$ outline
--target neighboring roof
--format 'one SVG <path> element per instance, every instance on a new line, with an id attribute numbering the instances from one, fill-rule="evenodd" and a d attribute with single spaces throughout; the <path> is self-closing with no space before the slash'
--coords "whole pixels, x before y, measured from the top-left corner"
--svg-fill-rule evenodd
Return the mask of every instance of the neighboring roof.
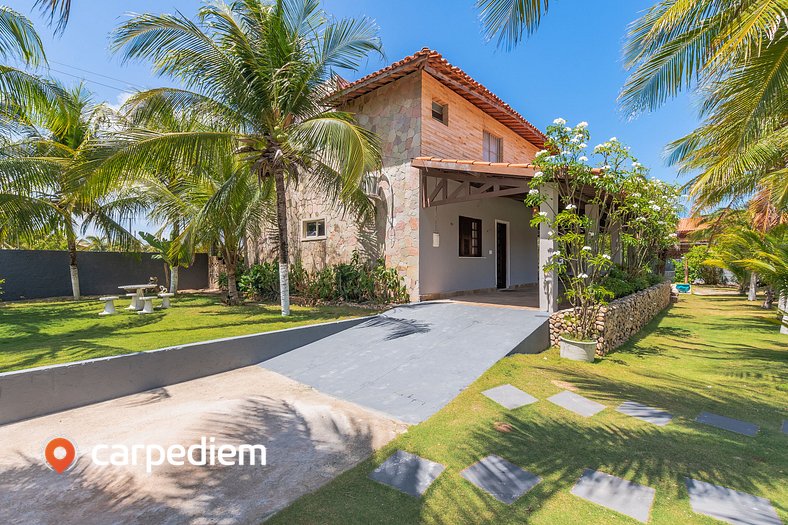
<path id="1" fill-rule="evenodd" d="M 677 233 L 680 235 L 686 235 L 693 232 L 704 228 L 704 217 L 691 217 L 689 218 L 680 218 L 677 227 Z"/>
<path id="2" fill-rule="evenodd" d="M 329 103 L 337 105 L 350 101 L 418 70 L 424 70 L 439 81 L 537 147 L 542 148 L 546 139 L 542 132 L 511 107 L 485 87 L 459 68 L 445 60 L 440 53 L 425 47 L 418 52 L 353 82 L 347 83 L 342 78 L 337 81 L 341 89 L 329 97 Z"/>
<path id="3" fill-rule="evenodd" d="M 532 164 L 518 163 L 503 163 L 474 160 L 446 159 L 434 157 L 423 156 L 414 158 L 411 163 L 412 167 L 439 169 L 450 171 L 458 171 L 481 174 L 502 175 L 529 178 L 533 178 L 537 167 Z M 591 173 L 601 173 L 602 170 L 598 168 L 592 168 Z"/>

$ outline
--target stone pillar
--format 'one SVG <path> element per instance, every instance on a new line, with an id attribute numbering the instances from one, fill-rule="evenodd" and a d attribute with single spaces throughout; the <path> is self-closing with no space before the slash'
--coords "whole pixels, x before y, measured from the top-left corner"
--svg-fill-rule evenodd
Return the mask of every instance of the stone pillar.
<path id="1" fill-rule="evenodd" d="M 558 281 L 555 271 L 546 272 L 542 269 L 550 262 L 551 256 L 555 248 L 553 239 L 549 234 L 551 227 L 546 222 L 539 225 L 539 303 L 540 309 L 551 313 L 558 310 Z M 544 184 L 541 191 L 546 200 L 540 206 L 540 213 L 545 213 L 551 223 L 559 206 L 557 187 L 552 184 Z"/>
<path id="2" fill-rule="evenodd" d="M 591 225 L 588 231 L 587 236 L 588 244 L 592 246 L 599 241 L 598 237 L 600 229 L 600 208 L 598 204 L 586 204 L 584 210 L 585 214 L 591 221 Z"/>
<path id="3" fill-rule="evenodd" d="M 623 260 L 623 249 L 620 237 L 620 223 L 614 222 L 609 225 L 609 232 L 610 236 L 612 261 L 616 264 L 622 264 Z"/>

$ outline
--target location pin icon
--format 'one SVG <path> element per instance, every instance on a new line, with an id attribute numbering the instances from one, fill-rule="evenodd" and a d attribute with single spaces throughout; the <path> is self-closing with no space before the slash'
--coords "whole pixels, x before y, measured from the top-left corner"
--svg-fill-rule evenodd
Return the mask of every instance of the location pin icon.
<path id="1" fill-rule="evenodd" d="M 72 442 L 65 438 L 61 437 L 57 437 L 49 441 L 45 448 L 45 458 L 50 467 L 58 473 L 62 473 L 69 469 L 73 464 L 76 457 L 76 449 Z"/>

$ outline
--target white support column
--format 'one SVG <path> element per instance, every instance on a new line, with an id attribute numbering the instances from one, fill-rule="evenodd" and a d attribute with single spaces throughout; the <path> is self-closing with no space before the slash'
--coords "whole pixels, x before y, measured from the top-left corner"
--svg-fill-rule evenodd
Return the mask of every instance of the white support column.
<path id="1" fill-rule="evenodd" d="M 550 263 L 551 255 L 555 249 L 553 239 L 547 233 L 552 229 L 546 222 L 539 225 L 539 303 L 540 309 L 551 313 L 558 310 L 558 281 L 555 271 L 545 272 L 543 269 L 545 265 Z M 540 206 L 540 212 L 546 213 L 550 223 L 554 219 L 558 204 L 558 190 L 553 184 L 545 184 L 541 190 L 545 200 Z"/>
<path id="2" fill-rule="evenodd" d="M 623 260 L 623 255 L 622 244 L 620 238 L 620 223 L 615 222 L 610 225 L 609 230 L 611 246 L 611 251 L 612 261 L 616 264 L 622 264 Z"/>

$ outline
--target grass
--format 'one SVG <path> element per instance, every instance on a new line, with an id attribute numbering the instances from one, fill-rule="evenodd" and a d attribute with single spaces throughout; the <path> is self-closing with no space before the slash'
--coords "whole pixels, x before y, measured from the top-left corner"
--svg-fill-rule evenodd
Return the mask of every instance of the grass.
<path id="1" fill-rule="evenodd" d="M 251 305 L 228 307 L 221 304 L 217 295 L 180 295 L 173 299 L 172 308 L 145 315 L 139 315 L 120 309 L 128 304 L 124 301 L 116 301 L 118 315 L 99 317 L 104 305 L 95 299 L 75 302 L 70 300 L 38 301 L 0 303 L 0 372 L 155 349 L 170 346 L 219 338 L 249 334 L 355 317 L 370 314 L 370 310 L 345 306 L 300 307 L 292 306 L 290 317 L 284 318 L 280 315 L 279 305 Z"/>
<path id="2" fill-rule="evenodd" d="M 585 468 L 593 468 L 657 489 L 650 524 L 714 524 L 721 523 L 691 511 L 684 483 L 685 476 L 726 486 L 770 499 L 784 522 L 788 522 L 788 437 L 780 432 L 781 421 L 788 416 L 788 346 L 774 314 L 736 297 L 686 297 L 651 322 L 636 339 L 594 364 L 560 361 L 556 349 L 537 355 L 517 355 L 501 360 L 447 406 L 424 423 L 415 426 L 366 461 L 310 495 L 305 496 L 270 520 L 271 524 L 468 524 L 482 523 L 577 524 L 633 524 L 637 521 L 571 495 L 569 491 Z M 544 478 L 542 482 L 512 506 L 503 505 L 461 478 L 461 470 L 489 454 L 497 454 Z M 448 467 L 421 499 L 412 498 L 368 479 L 368 474 L 396 449 L 403 449 L 441 463 Z M 544 400 L 567 387 L 610 407 L 591 418 L 581 418 Z M 695 423 L 694 418 L 703 410 L 758 423 L 762 429 L 754 439 Z M 511 412 L 480 395 L 485 389 L 509 382 L 542 400 Z M 669 410 L 676 417 L 667 427 L 657 427 L 614 411 L 615 406 L 628 399 Z M 511 432 L 496 431 L 495 423 L 509 423 Z"/>

